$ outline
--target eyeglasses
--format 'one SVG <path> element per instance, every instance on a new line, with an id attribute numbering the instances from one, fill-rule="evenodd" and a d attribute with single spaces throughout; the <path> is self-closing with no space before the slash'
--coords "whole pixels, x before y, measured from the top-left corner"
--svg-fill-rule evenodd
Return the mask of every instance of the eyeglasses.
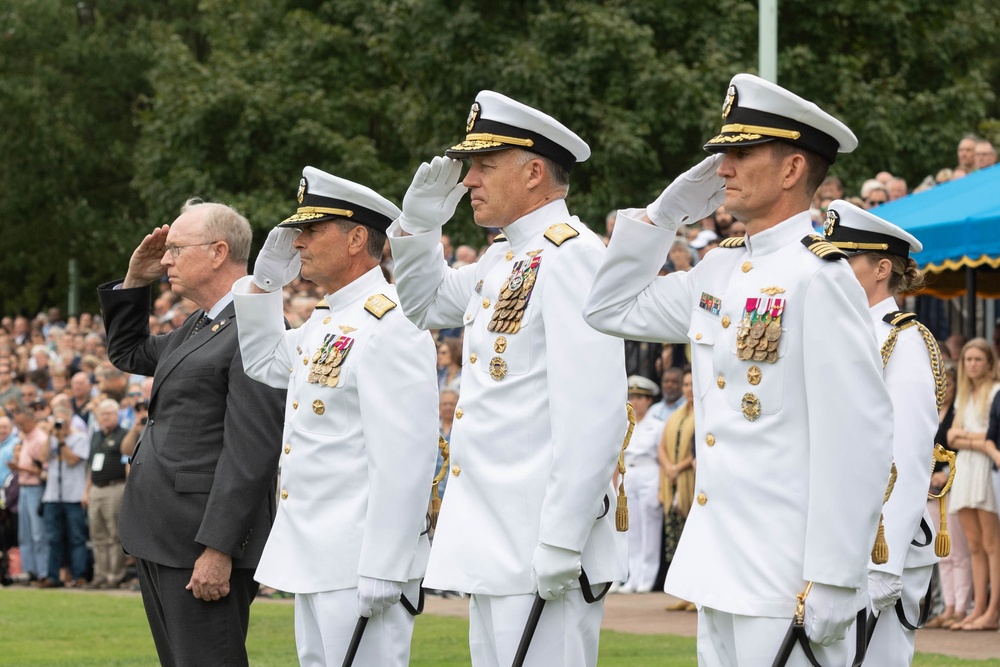
<path id="1" fill-rule="evenodd" d="M 128 395 L 130 397 L 139 397 L 143 395 L 142 392 L 129 392 Z"/>
<path id="2" fill-rule="evenodd" d="M 888 200 L 873 199 L 869 199 L 864 201 L 871 206 L 876 206 L 881 205 L 887 203 Z"/>
<path id="3" fill-rule="evenodd" d="M 171 244 L 166 246 L 166 250 L 175 258 L 179 257 L 183 248 L 210 245 L 220 242 L 218 241 L 211 241 L 213 242 L 198 243 L 181 245 Z"/>

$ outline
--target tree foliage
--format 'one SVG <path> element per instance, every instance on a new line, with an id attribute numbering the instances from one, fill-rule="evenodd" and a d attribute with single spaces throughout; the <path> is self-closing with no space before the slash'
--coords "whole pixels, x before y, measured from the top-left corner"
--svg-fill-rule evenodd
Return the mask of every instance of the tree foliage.
<path id="1" fill-rule="evenodd" d="M 495 89 L 551 113 L 590 142 L 594 156 L 573 171 L 570 208 L 598 229 L 611 208 L 643 204 L 703 154 L 700 146 L 719 127 L 721 102 L 730 76 L 757 68 L 757 3 L 735 0 L 640 2 L 601 0 L 477 2 L 467 0 L 110 0 L 70 3 L 60 0 L 0 0 L 0 153 L 5 157 L 0 176 L 0 220 L 8 242 L 0 279 L 23 290 L 4 289 L 0 306 L 8 312 L 64 302 L 67 259 L 79 260 L 85 307 L 93 306 L 93 285 L 121 274 L 133 246 L 153 225 L 171 221 L 188 196 L 231 203 L 247 213 L 259 236 L 290 211 L 302 166 L 311 165 L 370 185 L 398 203 L 417 165 L 461 139 L 468 108 L 479 89 Z M 968 131 L 996 132 L 1000 7 L 992 0 L 782 1 L 779 19 L 779 82 L 841 117 L 859 136 L 860 148 L 833 168 L 853 189 L 877 170 L 888 169 L 912 183 L 954 162 L 957 139 Z M 478 243 L 480 236 L 465 205 L 448 231 L 459 241 Z"/>

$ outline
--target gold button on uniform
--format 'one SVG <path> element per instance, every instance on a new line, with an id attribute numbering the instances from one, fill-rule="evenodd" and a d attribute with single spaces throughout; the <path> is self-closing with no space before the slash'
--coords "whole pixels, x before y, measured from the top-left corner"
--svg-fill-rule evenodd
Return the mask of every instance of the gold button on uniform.
<path id="1" fill-rule="evenodd" d="M 724 388 L 726 383 L 725 378 L 721 375 L 719 375 L 717 381 L 718 386 L 720 389 Z"/>
<path id="2" fill-rule="evenodd" d="M 741 268 L 742 272 L 746 273 L 750 271 L 752 269 L 752 265 L 750 261 L 746 261 L 742 264 Z"/>
<path id="3" fill-rule="evenodd" d="M 724 316 L 721 321 L 723 328 L 728 328 L 730 325 L 731 321 L 729 317 L 728 316 Z"/>
<path id="4" fill-rule="evenodd" d="M 456 466 L 453 466 L 451 472 L 454 477 L 458 477 L 461 473 L 461 469 L 458 465 L 454 465 Z"/>
<path id="5" fill-rule="evenodd" d="M 514 255 L 513 251 L 508 251 L 505 255 L 505 257 L 506 261 L 510 261 L 513 259 Z"/>
<path id="6" fill-rule="evenodd" d="M 283 489 L 281 492 L 281 496 L 282 500 L 286 500 L 288 497 L 288 491 Z"/>
<path id="7" fill-rule="evenodd" d="M 304 365 L 308 365 L 309 361 L 308 357 L 304 357 L 306 358 L 303 358 L 303 363 Z"/>
<path id="8" fill-rule="evenodd" d="M 487 298 L 483 300 L 482 305 L 484 309 L 485 309 L 489 308 L 491 301 Z"/>
<path id="9" fill-rule="evenodd" d="M 455 417 L 456 419 L 460 419 L 462 418 L 464 413 L 462 409 L 458 408 L 455 412 Z"/>
<path id="10" fill-rule="evenodd" d="M 472 319 L 472 315 L 471 314 L 467 314 L 465 317 L 466 322 L 467 321 L 469 321 Z"/>
<path id="11" fill-rule="evenodd" d="M 292 408 L 293 406 L 293 410 L 297 410 L 298 405 L 298 401 L 293 401 Z"/>
<path id="12" fill-rule="evenodd" d="M 706 444 L 710 447 L 714 446 L 714 445 L 716 441 L 714 435 L 710 434 L 706 434 Z"/>
<path id="13" fill-rule="evenodd" d="M 476 363 L 478 357 L 475 353 L 471 353 L 469 359 L 471 364 L 472 363 Z"/>
<path id="14" fill-rule="evenodd" d="M 284 448 L 284 453 L 286 454 L 290 454 L 291 449 L 290 445 L 286 444 Z"/>
<path id="15" fill-rule="evenodd" d="M 701 340 L 703 336 L 703 334 L 701 333 L 697 333 L 695 337 L 696 340 Z"/>
<path id="16" fill-rule="evenodd" d="M 698 504 L 704 506 L 707 502 L 707 496 L 703 493 L 699 493 L 697 497 L 697 500 Z"/>

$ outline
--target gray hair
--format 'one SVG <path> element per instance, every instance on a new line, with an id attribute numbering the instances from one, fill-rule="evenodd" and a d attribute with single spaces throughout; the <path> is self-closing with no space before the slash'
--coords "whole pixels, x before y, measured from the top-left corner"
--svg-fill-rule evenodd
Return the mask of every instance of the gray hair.
<path id="1" fill-rule="evenodd" d="M 231 263 L 247 265 L 252 238 L 252 230 L 248 221 L 241 213 L 232 207 L 221 203 L 205 202 L 198 198 L 189 198 L 181 208 L 181 213 L 196 212 L 204 212 L 204 230 L 212 240 L 226 242 L 229 249 L 229 256 Z"/>

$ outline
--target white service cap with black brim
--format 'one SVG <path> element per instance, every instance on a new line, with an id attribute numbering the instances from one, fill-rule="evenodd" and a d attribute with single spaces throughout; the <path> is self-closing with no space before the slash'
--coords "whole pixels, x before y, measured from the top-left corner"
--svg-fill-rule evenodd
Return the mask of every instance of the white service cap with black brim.
<path id="1" fill-rule="evenodd" d="M 587 160 L 591 153 L 588 144 L 561 123 L 550 116 L 501 94 L 491 91 L 481 91 L 472 106 L 467 120 L 465 140 L 447 150 L 446 156 L 457 159 L 467 158 L 477 154 L 520 148 L 551 159 L 568 171 L 575 163 Z"/>
<path id="2" fill-rule="evenodd" d="M 385 232 L 401 212 L 392 202 L 367 187 L 322 171 L 308 165 L 303 170 L 297 196 L 299 206 L 294 214 L 280 223 L 278 227 L 299 227 L 307 224 L 337 219 L 345 219 Z"/>
<path id="3" fill-rule="evenodd" d="M 722 112 L 724 123 L 719 134 L 705 143 L 705 150 L 712 153 L 722 152 L 729 148 L 759 144 L 774 141 L 783 141 L 818 154 L 831 164 L 835 163 L 837 154 L 851 152 L 858 146 L 857 138 L 846 125 L 810 102 L 773 83 L 754 75 L 742 73 L 734 76 L 729 85 Z"/>
<path id="4" fill-rule="evenodd" d="M 824 226 L 825 239 L 833 245 L 845 251 L 852 252 L 876 251 L 889 253 L 908 258 L 910 253 L 919 253 L 922 249 L 922 245 L 918 239 L 898 226 L 846 201 L 836 200 L 829 205 Z"/>

